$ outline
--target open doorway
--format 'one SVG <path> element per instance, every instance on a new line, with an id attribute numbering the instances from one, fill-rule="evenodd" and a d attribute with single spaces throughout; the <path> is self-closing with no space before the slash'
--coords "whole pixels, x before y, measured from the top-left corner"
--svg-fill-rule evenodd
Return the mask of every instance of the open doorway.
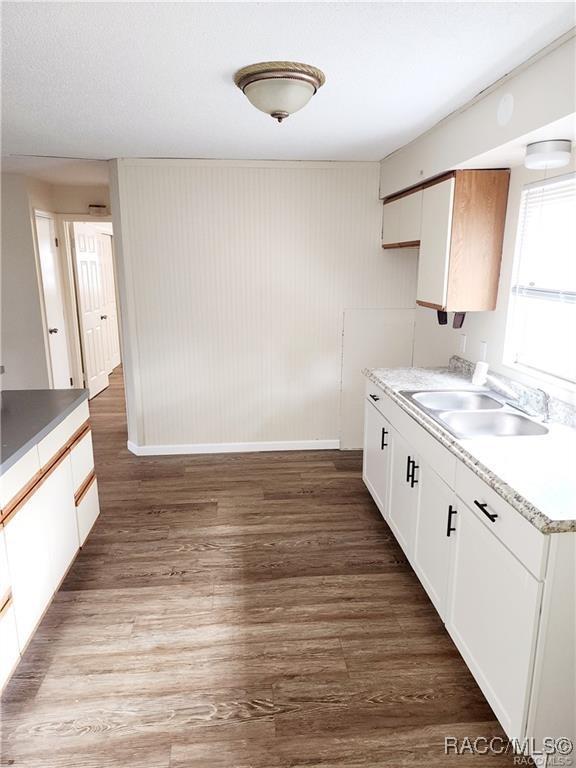
<path id="1" fill-rule="evenodd" d="M 47 353 L 50 366 L 50 379 L 52 388 L 87 387 L 91 399 L 108 386 L 110 375 L 121 363 L 117 293 L 115 276 L 113 227 L 110 221 L 85 220 L 35 211 L 34 215 L 38 253 L 38 263 L 43 301 Z"/>

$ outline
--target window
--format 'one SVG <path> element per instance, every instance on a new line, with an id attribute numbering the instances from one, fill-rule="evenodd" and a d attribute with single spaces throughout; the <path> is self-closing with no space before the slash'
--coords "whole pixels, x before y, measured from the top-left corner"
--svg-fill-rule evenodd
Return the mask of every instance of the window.
<path id="1" fill-rule="evenodd" d="M 507 341 L 508 362 L 576 384 L 576 174 L 570 174 L 526 186 L 522 194 L 518 235 L 516 271 L 513 283 L 511 301 L 511 319 Z"/>

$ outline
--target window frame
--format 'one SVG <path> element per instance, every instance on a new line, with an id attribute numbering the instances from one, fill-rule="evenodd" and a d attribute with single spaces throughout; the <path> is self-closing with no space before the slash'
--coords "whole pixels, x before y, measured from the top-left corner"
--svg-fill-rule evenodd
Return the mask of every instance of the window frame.
<path id="1" fill-rule="evenodd" d="M 507 294 L 507 308 L 502 361 L 502 365 L 518 373 L 522 378 L 526 377 L 551 388 L 576 394 L 576 380 L 569 379 L 524 363 L 516 359 L 518 348 L 516 340 L 515 325 L 517 306 L 517 298 L 519 285 L 518 281 L 521 263 L 522 251 L 522 237 L 524 224 L 523 205 L 524 194 L 531 189 L 563 182 L 570 179 L 576 179 L 576 171 L 571 170 L 566 173 L 542 178 L 523 184 L 520 191 L 513 262 Z M 547 290 L 533 289 L 535 295 L 539 293 L 550 295 L 544 297 L 552 301 L 559 300 L 561 295 L 570 295 L 569 302 L 576 303 L 576 294 L 559 290 Z M 526 292 L 532 292 L 530 288 L 525 288 Z M 553 294 L 559 298 L 553 298 L 550 294 Z"/>

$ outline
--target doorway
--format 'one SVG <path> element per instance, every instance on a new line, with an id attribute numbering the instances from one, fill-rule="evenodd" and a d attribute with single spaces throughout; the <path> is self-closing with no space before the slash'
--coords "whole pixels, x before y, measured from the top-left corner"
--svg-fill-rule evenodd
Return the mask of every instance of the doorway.
<path id="1" fill-rule="evenodd" d="M 108 386 L 110 374 L 121 364 L 118 311 L 114 259 L 114 236 L 111 221 L 83 221 L 40 211 L 34 211 L 38 258 L 38 267 L 43 303 L 47 352 L 49 362 L 51 387 L 57 389 L 85 386 L 91 399 Z"/>
<path id="2" fill-rule="evenodd" d="M 69 222 L 69 239 L 71 247 L 75 281 L 77 311 L 84 380 L 91 399 L 109 385 L 109 376 L 121 362 L 114 260 L 113 231 L 111 223 L 105 222 L 97 223 L 85 221 Z"/>

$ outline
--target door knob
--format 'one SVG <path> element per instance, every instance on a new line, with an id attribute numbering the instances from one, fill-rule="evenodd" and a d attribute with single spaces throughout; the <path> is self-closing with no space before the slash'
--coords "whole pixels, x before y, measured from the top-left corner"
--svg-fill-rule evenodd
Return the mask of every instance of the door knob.
<path id="1" fill-rule="evenodd" d="M 48 330 L 49 334 L 53 334 L 58 333 L 58 328 L 49 328 Z"/>

